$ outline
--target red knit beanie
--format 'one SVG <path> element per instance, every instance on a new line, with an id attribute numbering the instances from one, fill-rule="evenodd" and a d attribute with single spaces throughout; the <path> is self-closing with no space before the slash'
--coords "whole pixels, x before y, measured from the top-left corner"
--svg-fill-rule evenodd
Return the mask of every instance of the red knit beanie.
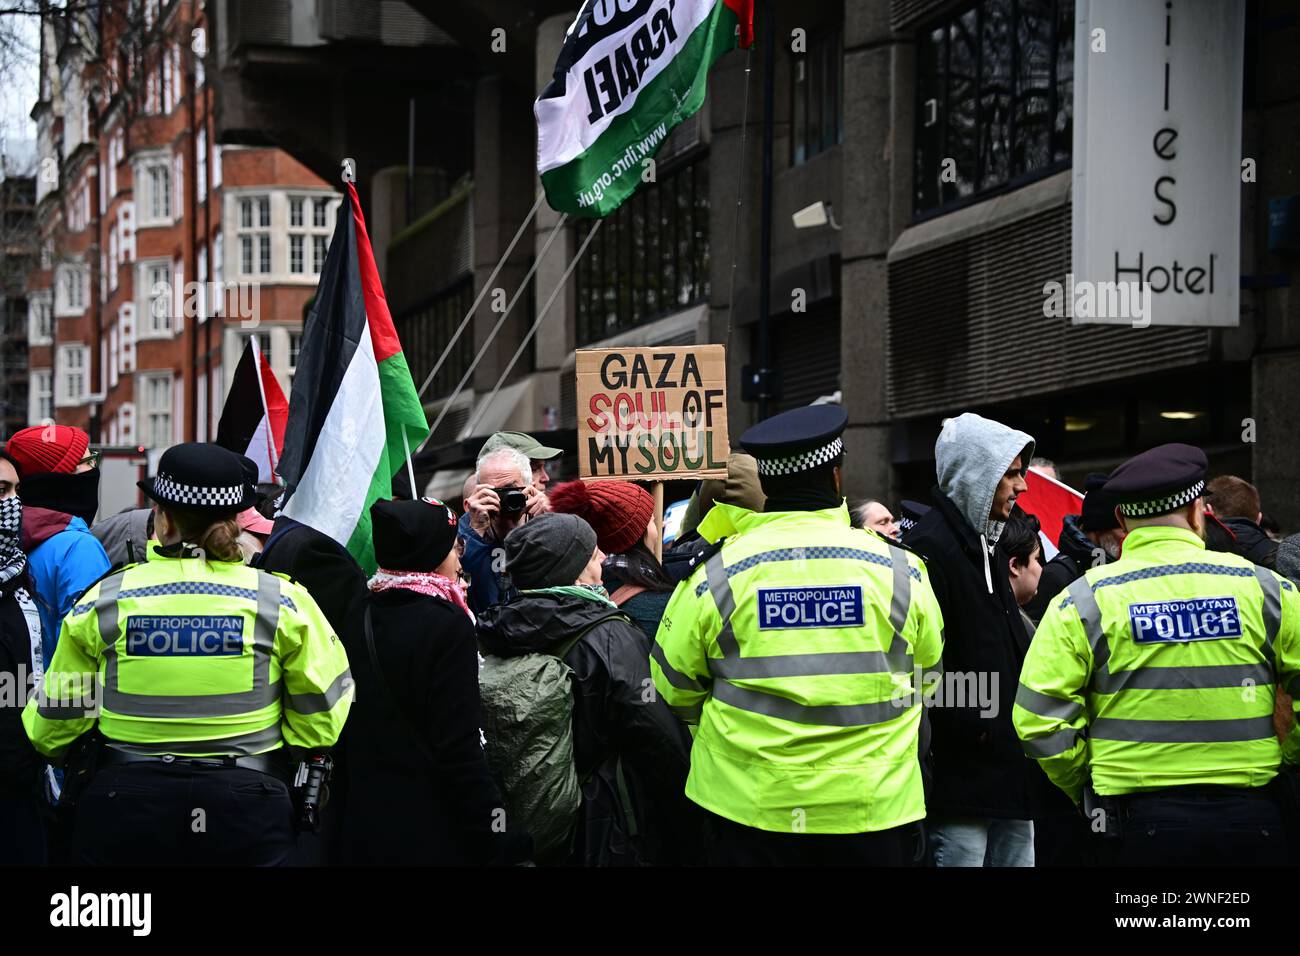
<path id="1" fill-rule="evenodd" d="M 81 429 L 64 425 L 49 424 L 29 427 L 16 432 L 7 442 L 6 451 L 19 463 L 20 478 L 29 478 L 39 474 L 52 473 L 71 474 L 85 457 L 90 437 Z"/>
<path id="2" fill-rule="evenodd" d="M 607 554 L 623 554 L 644 538 L 647 527 L 655 512 L 653 496 L 632 482 L 616 481 L 583 482 L 579 480 L 558 485 L 547 494 L 553 511 L 577 515 L 587 521 L 596 532 L 598 548 Z"/>

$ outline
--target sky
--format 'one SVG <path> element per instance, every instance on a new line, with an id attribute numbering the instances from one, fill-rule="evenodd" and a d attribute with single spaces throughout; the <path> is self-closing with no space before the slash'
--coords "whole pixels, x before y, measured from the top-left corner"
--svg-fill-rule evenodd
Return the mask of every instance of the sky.
<path id="1" fill-rule="evenodd" d="M 6 15 L 0 27 L 18 41 L 12 62 L 0 65 L 0 150 L 12 156 L 14 160 L 34 162 L 36 128 L 29 115 L 38 95 L 38 73 L 39 27 L 37 17 L 24 15 Z"/>

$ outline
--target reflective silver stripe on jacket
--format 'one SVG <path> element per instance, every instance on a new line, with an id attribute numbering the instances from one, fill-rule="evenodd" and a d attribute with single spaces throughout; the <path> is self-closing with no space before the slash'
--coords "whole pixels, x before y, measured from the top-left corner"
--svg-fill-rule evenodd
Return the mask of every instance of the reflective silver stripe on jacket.
<path id="1" fill-rule="evenodd" d="M 1018 687 L 1015 703 L 1024 709 L 1039 716 L 1068 722 L 1073 720 L 1083 713 L 1083 705 L 1071 700 L 1066 700 L 1044 694 L 1021 683 Z"/>
<path id="2" fill-rule="evenodd" d="M 1268 659 L 1271 665 L 1273 658 L 1273 645 L 1281 624 L 1281 595 L 1278 579 L 1267 569 L 1255 565 L 1253 570 L 1263 593 L 1264 599 L 1262 610 L 1266 640 L 1269 651 Z"/>
<path id="3" fill-rule="evenodd" d="M 1044 759 L 1057 756 L 1071 749 L 1082 738 L 1080 731 L 1070 728 L 1066 728 L 1045 737 L 1022 741 L 1023 748 L 1030 757 L 1038 759 Z"/>
<path id="4" fill-rule="evenodd" d="M 694 679 L 677 671 L 668 661 L 661 647 L 656 641 L 651 647 L 651 657 L 660 667 L 666 678 L 671 685 L 681 690 L 685 690 L 701 692 L 706 689 Z"/>
<path id="5" fill-rule="evenodd" d="M 315 693 L 287 694 L 284 698 L 285 708 L 299 715 L 308 715 L 330 711 L 345 694 L 355 686 L 350 670 L 345 670 L 323 692 Z"/>
<path id="6" fill-rule="evenodd" d="M 889 558 L 856 549 L 834 548 L 781 549 L 750 557 L 727 569 L 719 550 L 706 563 L 706 588 L 711 592 L 723 623 L 717 640 L 724 657 L 706 659 L 709 672 L 717 679 L 712 690 L 714 698 L 736 708 L 806 724 L 834 726 L 855 726 L 881 723 L 901 717 L 909 708 L 895 700 L 864 704 L 815 706 L 799 704 L 769 688 L 742 687 L 732 682 L 750 679 L 879 674 L 911 675 L 915 664 L 904 631 L 911 604 L 911 581 L 920 579 L 920 571 L 911 567 L 903 550 L 890 545 Z M 875 563 L 889 563 L 894 574 L 889 616 L 893 634 L 888 651 L 835 652 L 742 657 L 731 623 L 737 605 L 727 576 L 765 562 L 756 559 L 779 561 L 816 557 L 850 558 L 868 554 Z M 690 679 L 668 668 L 657 646 L 651 652 L 674 687 L 702 690 L 698 684 L 686 688 L 674 678 Z"/>
<path id="7" fill-rule="evenodd" d="M 1272 716 L 1214 720 L 1154 720 L 1099 718 L 1093 721 L 1090 728 L 1090 736 L 1094 740 L 1152 743 L 1210 743 L 1260 740 L 1275 737 Z"/>
<path id="8" fill-rule="evenodd" d="M 107 745 L 124 752 L 143 755 L 163 755 L 170 754 L 178 756 L 212 754 L 226 754 L 236 756 L 248 756 L 266 752 L 284 743 L 278 721 L 268 727 L 242 735 L 204 740 L 168 741 L 145 743 L 129 743 L 116 740 L 109 740 Z"/>
<path id="9" fill-rule="evenodd" d="M 241 715 L 261 710 L 277 702 L 281 695 L 281 682 L 270 682 L 271 665 L 280 609 L 280 577 L 258 569 L 257 605 L 253 638 L 253 664 L 250 690 L 219 694 L 165 696 L 122 692 L 119 688 L 116 642 L 120 633 L 118 617 L 118 592 L 120 577 L 106 579 L 105 584 L 111 584 L 107 600 L 104 589 L 96 603 L 101 636 L 105 643 L 104 709 L 115 715 L 145 718 L 206 718 Z"/>

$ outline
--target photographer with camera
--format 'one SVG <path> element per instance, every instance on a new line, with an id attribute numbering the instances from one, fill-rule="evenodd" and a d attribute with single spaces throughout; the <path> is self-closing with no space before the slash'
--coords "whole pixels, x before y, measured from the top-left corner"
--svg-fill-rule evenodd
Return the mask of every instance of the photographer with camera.
<path id="1" fill-rule="evenodd" d="M 465 502 L 465 513 L 460 520 L 458 533 L 466 544 L 462 564 L 471 581 L 469 603 L 476 615 L 507 597 L 508 581 L 505 575 L 504 539 L 510 532 L 529 519 L 550 511 L 548 498 L 533 481 L 533 469 L 529 455 L 514 447 L 499 446 L 482 455 L 477 462 L 475 490 Z"/>

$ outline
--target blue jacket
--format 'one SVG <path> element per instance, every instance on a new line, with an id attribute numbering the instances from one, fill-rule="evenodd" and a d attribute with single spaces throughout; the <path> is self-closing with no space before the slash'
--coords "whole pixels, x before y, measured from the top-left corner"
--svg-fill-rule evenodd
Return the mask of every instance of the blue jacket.
<path id="1" fill-rule="evenodd" d="M 470 514 L 468 510 L 459 520 L 458 533 L 465 543 L 464 553 L 461 559 L 461 566 L 470 578 L 471 584 L 468 596 L 468 603 L 476 616 L 491 606 L 511 598 L 513 591 L 504 570 L 504 546 L 495 540 L 485 540 L 470 525 Z M 493 567 L 494 557 L 501 548 L 498 570 Z"/>
<path id="2" fill-rule="evenodd" d="M 81 518 L 64 516 L 68 519 L 63 529 L 41 540 L 38 530 L 28 555 L 28 569 L 41 622 L 44 664 L 48 666 L 58 639 L 61 623 L 79 595 L 106 573 L 111 566 L 103 546 L 90 532 L 88 525 Z M 26 509 L 23 522 L 27 525 Z"/>

